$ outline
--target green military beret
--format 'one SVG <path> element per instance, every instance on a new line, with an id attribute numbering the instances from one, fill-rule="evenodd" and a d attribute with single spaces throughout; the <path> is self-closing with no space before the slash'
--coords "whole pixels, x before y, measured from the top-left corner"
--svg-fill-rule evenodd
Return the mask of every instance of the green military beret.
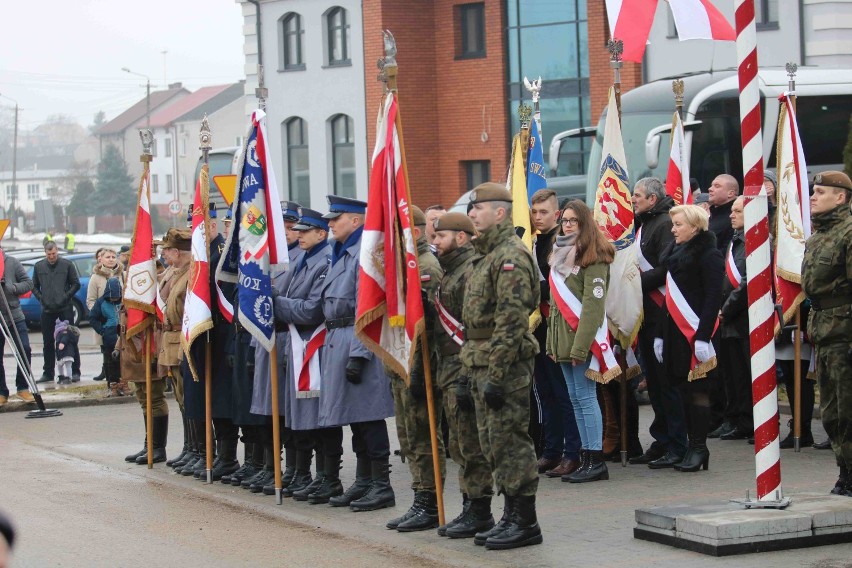
<path id="1" fill-rule="evenodd" d="M 486 182 L 478 186 L 471 191 L 469 201 L 471 204 L 496 201 L 512 203 L 512 198 L 511 194 L 505 186 L 501 184 L 492 182 Z"/>
<path id="2" fill-rule="evenodd" d="M 476 234 L 475 229 L 471 220 L 467 215 L 457 212 L 450 212 L 433 221 L 433 226 L 436 231 L 450 230 L 455 231 L 464 231 L 472 236 Z"/>
<path id="3" fill-rule="evenodd" d="M 413 222 L 414 226 L 426 226 L 427 222 L 425 215 L 421 209 L 417 205 L 412 205 L 411 207 Z"/>
<path id="4" fill-rule="evenodd" d="M 824 171 L 814 176 L 814 185 L 828 186 L 843 189 L 848 191 L 852 191 L 852 181 L 849 176 L 842 172 L 838 171 Z"/>

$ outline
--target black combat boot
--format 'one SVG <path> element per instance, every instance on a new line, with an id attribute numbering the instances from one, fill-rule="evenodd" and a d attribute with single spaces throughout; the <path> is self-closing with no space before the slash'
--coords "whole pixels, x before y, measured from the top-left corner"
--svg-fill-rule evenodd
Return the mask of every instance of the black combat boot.
<path id="1" fill-rule="evenodd" d="M 237 456 L 237 449 L 238 439 L 230 432 L 226 432 L 219 445 L 219 453 L 217 458 L 218 462 L 214 467 L 211 473 L 213 481 L 221 480 L 223 476 L 232 474 L 240 469 L 240 465 Z"/>
<path id="2" fill-rule="evenodd" d="M 838 479 L 835 484 L 830 493 L 836 495 L 843 495 L 849 483 L 849 473 L 844 463 L 839 465 L 839 475 Z"/>
<path id="3" fill-rule="evenodd" d="M 456 517 L 444 525 L 438 527 L 437 532 L 438 536 L 446 536 L 446 532 L 448 528 L 455 525 L 464 518 L 470 506 L 470 500 L 467 494 L 463 492 L 463 507 L 461 513 Z"/>
<path id="4" fill-rule="evenodd" d="M 199 458 L 188 472 L 186 466 L 182 471 L 182 475 L 190 475 L 197 479 L 202 479 L 206 481 L 207 459 L 206 426 L 203 421 L 196 421 L 200 431 L 200 447 L 202 448 L 199 454 Z M 211 468 L 216 459 L 216 455 L 217 445 L 214 439 L 213 448 L 213 454 L 211 457 Z"/>
<path id="5" fill-rule="evenodd" d="M 242 476 L 237 477 L 235 472 L 231 477 L 231 486 L 240 486 L 247 489 L 254 477 L 260 473 L 263 467 L 263 445 L 259 442 L 255 442 L 251 444 L 251 467 L 246 469 Z M 247 452 L 250 445 L 247 445 Z"/>
<path id="6" fill-rule="evenodd" d="M 316 475 L 312 481 L 306 486 L 292 492 L 293 499 L 302 502 L 307 501 L 309 496 L 320 488 L 325 478 L 325 462 L 324 458 L 321 454 L 317 453 L 316 458 Z"/>
<path id="7" fill-rule="evenodd" d="M 271 444 L 264 444 L 263 450 L 264 460 L 264 467 L 249 485 L 249 490 L 253 493 L 261 493 L 264 486 L 274 481 L 275 475 L 275 467 L 274 460 L 280 458 L 274 454 Z"/>
<path id="8" fill-rule="evenodd" d="M 184 442 L 182 450 L 180 454 L 176 457 L 166 461 L 166 466 L 173 467 L 178 461 L 182 460 L 189 451 L 189 430 L 187 426 L 187 422 L 185 417 L 182 412 L 182 416 L 183 432 Z"/>
<path id="9" fill-rule="evenodd" d="M 503 550 L 543 543 L 543 538 L 537 520 L 535 506 L 535 495 L 531 496 L 520 496 L 508 497 L 513 502 L 512 511 L 506 528 L 498 534 L 488 538 L 485 543 L 486 550 Z"/>
<path id="10" fill-rule="evenodd" d="M 492 527 L 485 531 L 476 533 L 474 536 L 474 543 L 479 546 L 484 546 L 488 539 L 501 533 L 508 525 L 512 511 L 511 509 L 514 502 L 509 499 L 504 492 L 504 508 L 502 518 Z M 448 536 L 450 536 L 449 529 L 448 530 Z"/>
<path id="11" fill-rule="evenodd" d="M 242 465 L 236 470 L 230 474 L 223 475 L 220 481 L 224 484 L 231 484 L 236 476 L 240 481 L 243 479 L 248 469 L 255 467 L 253 461 L 251 461 L 254 443 L 244 443 L 244 453 L 245 459 Z"/>
<path id="12" fill-rule="evenodd" d="M 397 527 L 397 531 L 402 532 L 413 532 L 431 529 L 437 527 L 439 523 L 437 503 L 437 494 L 433 491 L 420 491 L 421 499 L 421 507 L 408 519 L 400 523 Z"/>
<path id="13" fill-rule="evenodd" d="M 284 447 L 285 463 L 285 467 L 282 473 L 282 487 L 288 487 L 294 478 L 296 470 L 296 450 L 293 448 Z"/>
<path id="14" fill-rule="evenodd" d="M 814 441 L 810 426 L 810 422 L 803 421 L 800 434 L 800 447 L 810 446 Z M 785 438 L 779 442 L 779 447 L 782 449 L 790 449 L 794 448 L 794 428 L 793 419 L 788 420 L 788 426 L 790 430 Z"/>
<path id="15" fill-rule="evenodd" d="M 143 412 L 143 417 L 145 437 L 142 450 L 139 451 L 133 454 L 128 455 L 124 458 L 125 462 L 135 463 L 137 458 L 144 455 L 147 455 L 147 417 Z"/>
<path id="16" fill-rule="evenodd" d="M 168 415 L 163 416 L 156 416 L 152 418 L 153 422 L 152 426 L 153 434 L 153 463 L 160 463 L 166 461 L 166 448 L 168 429 Z M 137 457 L 136 462 L 139 465 L 147 465 L 148 461 L 147 451 L 144 455 Z"/>
<path id="17" fill-rule="evenodd" d="M 583 483 L 609 479 L 608 469 L 601 450 L 587 450 L 588 458 L 588 464 L 587 468 L 576 471 L 568 477 L 569 482 L 574 483 Z"/>
<path id="18" fill-rule="evenodd" d="M 199 421 L 191 419 L 187 419 L 191 432 L 192 442 L 195 449 L 185 458 L 185 462 L 182 466 L 175 465 L 175 472 L 182 475 L 191 475 L 202 456 L 202 452 L 205 452 L 206 447 L 203 429 L 203 424 Z"/>
<path id="19" fill-rule="evenodd" d="M 580 464 L 578 468 L 573 472 L 569 474 L 563 475 L 561 477 L 562 482 L 570 482 L 572 477 L 572 476 L 580 474 L 586 470 L 590 467 L 590 451 L 586 449 L 580 449 L 579 453 L 580 459 Z"/>
<path id="20" fill-rule="evenodd" d="M 294 492 L 302 490 L 312 482 L 312 477 L 310 469 L 312 458 L 312 450 L 296 450 L 296 468 L 292 482 L 287 487 L 282 489 L 282 497 L 292 497 Z"/>
<path id="21" fill-rule="evenodd" d="M 423 492 L 414 490 L 414 499 L 411 506 L 403 515 L 390 520 L 386 524 L 386 528 L 391 529 L 395 529 L 402 523 L 414 516 L 423 505 L 422 501 L 424 500 Z"/>
<path id="22" fill-rule="evenodd" d="M 184 418 L 184 423 L 188 441 L 188 451 L 179 459 L 172 464 L 173 469 L 177 472 L 189 463 L 196 461 L 198 457 L 197 449 L 197 443 L 195 429 L 193 421 L 185 417 Z"/>
<path id="23" fill-rule="evenodd" d="M 383 508 L 395 506 L 395 496 L 390 483 L 390 466 L 388 457 L 384 457 L 383 459 L 371 460 L 371 483 L 369 491 L 362 497 L 351 502 L 350 509 L 356 512 L 360 512 L 377 510 Z"/>
<path id="24" fill-rule="evenodd" d="M 211 466 L 211 471 L 217 468 L 220 462 L 221 440 L 214 438 L 213 443 L 213 460 Z M 206 473 L 207 469 L 206 460 L 201 468 L 196 467 L 193 471 L 193 477 L 198 480 L 206 481 L 207 478 Z M 218 432 L 214 432 L 214 436 L 218 435 Z"/>
<path id="25" fill-rule="evenodd" d="M 324 504 L 329 502 L 330 498 L 343 495 L 343 488 L 339 478 L 339 473 L 341 465 L 341 455 L 324 456 L 325 465 L 324 468 L 324 478 L 322 484 L 313 492 L 308 497 L 309 504 Z"/>
<path id="26" fill-rule="evenodd" d="M 371 484 L 371 465 L 369 459 L 364 456 L 356 456 L 355 482 L 341 495 L 330 498 L 329 504 L 334 507 L 342 507 L 349 506 L 353 501 L 362 497 L 369 491 Z"/>
<path id="27" fill-rule="evenodd" d="M 480 497 L 482 498 L 471 499 L 467 508 L 453 526 L 448 527 L 445 532 L 447 537 L 455 539 L 468 538 L 472 538 L 483 532 L 488 531 L 495 527 L 495 522 L 491 510 L 491 496 Z"/>

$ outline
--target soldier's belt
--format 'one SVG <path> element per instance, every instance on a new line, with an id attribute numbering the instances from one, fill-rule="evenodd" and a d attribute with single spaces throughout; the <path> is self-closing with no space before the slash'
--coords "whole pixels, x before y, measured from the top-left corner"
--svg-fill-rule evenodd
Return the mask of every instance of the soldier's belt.
<path id="1" fill-rule="evenodd" d="M 487 328 L 465 328 L 464 332 L 466 340 L 481 340 L 490 339 L 492 336 L 494 331 L 494 327 L 489 327 Z"/>
<path id="2" fill-rule="evenodd" d="M 328 320 L 326 322 L 326 328 L 330 330 L 333 329 L 354 326 L 356 317 L 350 315 L 350 317 L 346 317 Z"/>
<path id="3" fill-rule="evenodd" d="M 162 331 L 167 332 L 181 331 L 181 328 L 170 324 L 163 324 L 162 327 Z"/>
<path id="4" fill-rule="evenodd" d="M 852 304 L 852 296 L 848 295 L 844 295 L 840 296 L 830 296 L 814 297 L 810 298 L 812 308 L 818 311 L 825 310 Z"/>
<path id="5" fill-rule="evenodd" d="M 461 347 L 455 343 L 447 343 L 449 344 L 442 345 L 439 349 L 439 353 L 443 356 L 454 355 L 460 353 Z"/>

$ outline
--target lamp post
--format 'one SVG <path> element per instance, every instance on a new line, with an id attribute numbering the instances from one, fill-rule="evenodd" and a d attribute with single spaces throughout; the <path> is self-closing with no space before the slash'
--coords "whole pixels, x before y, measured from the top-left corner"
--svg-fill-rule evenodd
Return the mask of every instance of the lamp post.
<path id="1" fill-rule="evenodd" d="M 122 67 L 122 71 L 126 72 L 130 74 L 145 78 L 146 80 L 146 128 L 150 128 L 150 103 L 151 85 L 150 78 L 146 75 L 132 71 L 126 67 Z"/>
<path id="2" fill-rule="evenodd" d="M 18 102 L 5 95 L 0 95 L 15 103 L 15 114 L 14 131 L 12 155 L 12 186 L 13 190 L 11 196 L 9 208 L 10 218 L 10 239 L 14 239 L 15 226 L 17 221 L 16 217 L 15 200 L 17 194 L 16 171 L 16 162 L 18 135 L 18 125 L 19 107 Z"/>

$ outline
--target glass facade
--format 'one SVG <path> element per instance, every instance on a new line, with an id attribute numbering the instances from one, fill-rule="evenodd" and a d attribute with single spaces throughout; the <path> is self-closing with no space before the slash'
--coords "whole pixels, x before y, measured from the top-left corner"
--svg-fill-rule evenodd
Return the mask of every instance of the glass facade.
<path id="1" fill-rule="evenodd" d="M 522 83 L 524 76 L 531 80 L 541 76 L 543 83 L 540 101 L 544 158 L 547 164 L 550 139 L 556 134 L 569 129 L 597 124 L 591 114 L 590 107 L 586 0 L 507 0 L 507 29 L 509 98 L 508 102 L 512 137 L 520 128 L 516 110 L 523 100 L 530 104 L 531 96 Z M 589 138 L 565 139 L 560 154 L 558 175 L 585 175 L 592 142 Z"/>

